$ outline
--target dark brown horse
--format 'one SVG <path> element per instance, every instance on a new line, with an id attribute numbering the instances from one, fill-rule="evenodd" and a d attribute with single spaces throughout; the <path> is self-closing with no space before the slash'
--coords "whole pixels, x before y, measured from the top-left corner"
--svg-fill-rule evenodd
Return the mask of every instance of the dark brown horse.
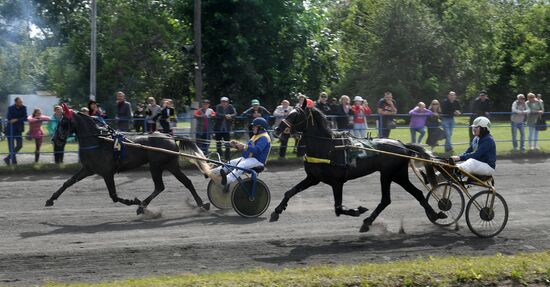
<path id="1" fill-rule="evenodd" d="M 432 221 L 447 217 L 441 212 L 437 214 L 428 203 L 422 192 L 411 183 L 408 177 L 409 158 L 379 153 L 362 158 L 357 158 L 353 165 L 348 164 L 345 159 L 349 156 L 343 149 L 335 149 L 335 146 L 345 143 L 342 133 L 334 133 L 328 128 L 325 116 L 317 109 L 308 107 L 304 104 L 289 114 L 274 131 L 275 136 L 280 135 L 287 129 L 302 133 L 302 142 L 306 147 L 306 157 L 311 159 L 303 163 L 307 176 L 301 182 L 285 193 L 284 197 L 271 216 L 271 221 L 277 221 L 280 215 L 286 208 L 289 200 L 298 193 L 321 182 L 328 184 L 332 187 L 336 215 L 360 216 L 366 209 L 361 207 L 354 209 L 348 209 L 342 206 L 343 185 L 347 180 L 359 178 L 379 170 L 382 195 L 381 201 L 373 212 L 364 221 L 359 232 L 366 232 L 379 214 L 391 203 L 390 186 L 392 182 L 399 184 L 416 199 L 425 210 L 428 218 Z M 373 139 L 372 144 L 379 150 L 408 156 L 417 155 L 427 158 L 430 157 L 421 146 L 404 144 L 399 141 L 388 139 Z"/>
<path id="2" fill-rule="evenodd" d="M 60 144 L 64 143 L 71 133 L 75 133 L 78 140 L 80 161 L 82 166 L 79 171 L 63 184 L 46 202 L 46 206 L 52 206 L 55 200 L 68 188 L 77 182 L 89 176 L 96 174 L 102 176 L 105 182 L 111 199 L 115 202 L 119 202 L 128 205 L 138 205 L 137 213 L 141 214 L 151 201 L 165 189 L 162 177 L 163 171 L 166 170 L 173 174 L 191 193 L 198 207 L 209 210 L 209 203 L 203 203 L 202 199 L 198 196 L 192 183 L 186 175 L 180 169 L 178 156 L 154 151 L 149 151 L 136 147 L 126 146 L 125 155 L 116 160 L 113 154 L 113 142 L 102 140 L 100 136 L 107 136 L 112 133 L 112 130 L 100 127 L 94 118 L 79 112 L 75 113 L 63 104 L 64 114 L 53 136 L 52 140 Z M 131 200 L 118 197 L 114 180 L 114 174 L 134 169 L 148 163 L 155 188 L 151 195 L 142 201 L 136 198 Z M 145 136 L 140 136 L 130 139 L 135 143 L 176 152 L 180 150 L 172 137 L 160 134 Z M 205 157 L 194 143 L 188 140 L 182 139 L 179 146 L 199 156 Z M 198 167 L 202 170 L 209 170 L 209 166 L 204 162 L 198 161 Z"/>

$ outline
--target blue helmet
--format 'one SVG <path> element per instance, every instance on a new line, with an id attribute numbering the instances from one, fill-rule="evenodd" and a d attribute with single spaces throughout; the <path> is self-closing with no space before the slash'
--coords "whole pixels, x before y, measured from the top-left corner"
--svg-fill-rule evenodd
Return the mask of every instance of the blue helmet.
<path id="1" fill-rule="evenodd" d="M 269 128 L 268 125 L 267 121 L 263 118 L 262 117 L 258 117 L 253 120 L 251 124 L 251 127 L 255 126 L 259 126 L 266 130 Z"/>

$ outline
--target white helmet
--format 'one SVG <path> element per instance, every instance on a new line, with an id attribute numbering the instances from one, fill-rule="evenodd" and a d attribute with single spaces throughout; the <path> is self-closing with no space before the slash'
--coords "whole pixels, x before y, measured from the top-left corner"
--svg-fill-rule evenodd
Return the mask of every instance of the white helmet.
<path id="1" fill-rule="evenodd" d="M 486 117 L 481 116 L 479 117 L 478 117 L 474 120 L 472 126 L 471 124 L 472 129 L 474 127 L 483 127 L 488 129 L 489 131 L 490 129 L 491 123 L 489 119 Z"/>

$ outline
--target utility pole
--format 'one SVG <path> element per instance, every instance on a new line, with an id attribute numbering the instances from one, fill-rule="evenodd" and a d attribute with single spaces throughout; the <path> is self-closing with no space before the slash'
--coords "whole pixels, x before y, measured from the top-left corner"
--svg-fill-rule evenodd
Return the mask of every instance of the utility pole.
<path id="1" fill-rule="evenodd" d="M 91 44 L 90 67 L 90 92 L 89 99 L 96 101 L 96 49 L 97 19 L 97 9 L 96 0 L 92 0 L 92 4 L 91 7 L 92 11 L 91 20 Z"/>
<path id="2" fill-rule="evenodd" d="M 202 56 L 201 49 L 202 51 L 201 22 L 201 0 L 194 0 L 194 38 L 195 60 L 195 100 L 198 104 L 201 101 L 202 97 L 203 84 L 202 81 Z"/>

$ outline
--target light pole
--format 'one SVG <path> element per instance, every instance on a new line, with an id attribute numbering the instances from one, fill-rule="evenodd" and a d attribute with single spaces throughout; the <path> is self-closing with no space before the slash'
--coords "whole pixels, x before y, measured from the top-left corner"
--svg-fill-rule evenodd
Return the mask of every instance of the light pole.
<path id="1" fill-rule="evenodd" d="M 202 48 L 201 29 L 201 0 L 194 0 L 194 37 L 195 59 L 195 100 L 197 103 L 201 101 L 203 88 L 202 83 L 202 56 L 201 52 Z"/>
<path id="2" fill-rule="evenodd" d="M 97 11 L 96 0 L 92 0 L 91 7 L 92 11 L 91 20 L 91 41 L 90 64 L 90 92 L 89 99 L 96 101 L 96 39 L 97 29 L 96 31 L 97 25 Z"/>

